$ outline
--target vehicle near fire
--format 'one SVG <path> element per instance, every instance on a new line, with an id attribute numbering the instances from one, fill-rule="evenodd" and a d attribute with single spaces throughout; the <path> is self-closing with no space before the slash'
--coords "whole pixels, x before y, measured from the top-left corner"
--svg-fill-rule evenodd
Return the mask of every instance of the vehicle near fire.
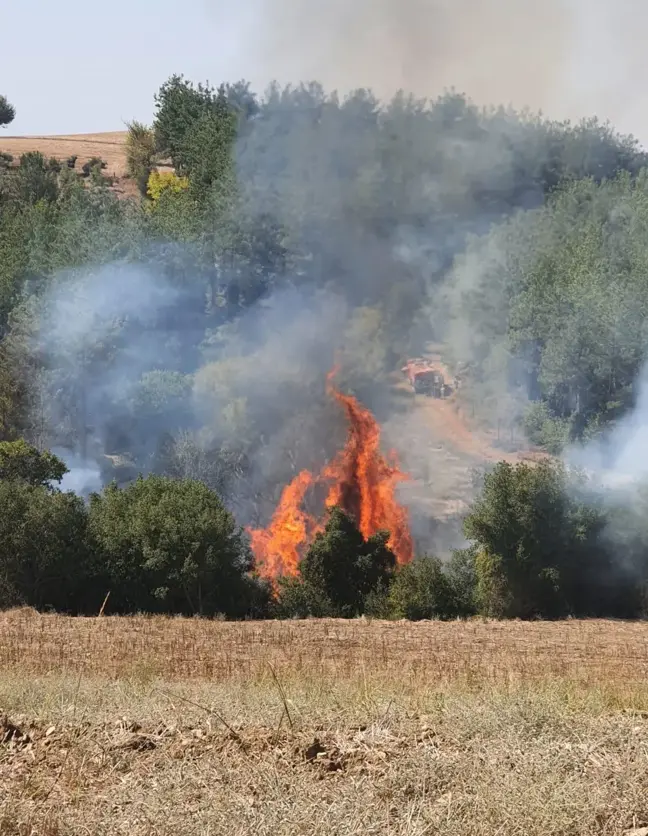
<path id="1" fill-rule="evenodd" d="M 406 374 L 410 384 L 415 394 L 422 394 L 437 398 L 444 398 L 449 396 L 453 390 L 451 386 L 446 382 L 443 374 L 438 367 L 422 358 L 415 358 L 407 361 L 407 364 L 402 368 L 402 372 Z"/>

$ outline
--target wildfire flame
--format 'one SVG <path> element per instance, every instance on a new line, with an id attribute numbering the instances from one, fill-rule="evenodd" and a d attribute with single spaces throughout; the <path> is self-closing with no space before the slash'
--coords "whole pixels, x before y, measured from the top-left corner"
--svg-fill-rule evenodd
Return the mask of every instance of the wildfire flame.
<path id="1" fill-rule="evenodd" d="M 299 561 L 317 533 L 323 529 L 323 524 L 302 510 L 301 505 L 309 489 L 322 481 L 330 485 L 325 502 L 327 509 L 338 505 L 354 517 L 363 536 L 367 539 L 383 529 L 390 532 L 389 545 L 401 565 L 410 562 L 414 554 L 407 510 L 398 503 L 395 493 L 397 484 L 410 478 L 401 472 L 396 454 L 392 450 L 387 461 L 380 451 L 380 429 L 372 413 L 352 396 L 341 393 L 332 383 L 338 369 L 334 369 L 327 377 L 327 390 L 344 409 L 349 425 L 346 447 L 315 477 L 310 471 L 302 471 L 284 490 L 267 529 L 249 530 L 256 568 L 261 576 L 275 582 L 280 576 L 295 576 L 298 572 Z"/>

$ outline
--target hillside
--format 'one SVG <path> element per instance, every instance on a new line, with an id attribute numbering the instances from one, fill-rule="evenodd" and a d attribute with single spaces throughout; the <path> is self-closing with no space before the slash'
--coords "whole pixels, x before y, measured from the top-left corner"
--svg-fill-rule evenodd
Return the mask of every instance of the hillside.
<path id="1" fill-rule="evenodd" d="M 600 445 L 614 440 L 604 469 L 645 476 L 641 382 L 647 353 L 648 156 L 634 140 L 595 120 L 563 124 L 449 93 L 424 103 L 402 93 L 386 103 L 364 89 L 343 99 L 315 83 L 256 92 L 241 82 L 211 88 L 174 74 L 153 95 L 153 125 L 128 135 L 130 179 L 125 176 L 124 134 L 7 138 L 0 145 L 15 157 L 0 175 L 0 441 L 8 477 L 0 503 L 5 565 L 0 604 L 94 614 L 109 589 L 111 612 L 219 615 L 234 618 L 367 615 L 393 618 L 644 616 L 648 570 L 647 495 L 631 506 L 611 490 L 599 499 L 596 472 Z M 117 199 L 147 182 L 160 154 L 181 176 L 154 177 L 145 201 Z M 572 449 L 593 462 L 591 484 L 581 485 L 560 461 Z M 416 395 L 401 372 L 408 358 L 429 372 Z M 105 179 L 78 170 L 91 155 L 106 158 Z M 79 179 L 48 160 L 74 158 Z M 121 571 L 126 550 L 133 555 L 132 577 Z M 296 582 L 278 589 L 286 574 Z M 39 543 L 53 544 L 43 558 Z"/>
<path id="2" fill-rule="evenodd" d="M 94 156 L 101 157 L 107 164 L 106 174 L 120 178 L 125 177 L 126 169 L 125 140 L 127 135 L 126 131 L 53 136 L 6 136 L 0 133 L 0 152 L 12 154 L 15 158 L 29 151 L 37 151 L 48 157 L 65 159 L 73 155 L 78 156 L 77 165 L 81 166 Z"/>
<path id="3" fill-rule="evenodd" d="M 461 522 L 475 497 L 475 473 L 502 460 L 513 464 L 537 461 L 548 455 L 528 443 L 520 432 L 507 450 L 507 438 L 498 439 L 494 431 L 489 432 L 479 427 L 465 407 L 461 391 L 454 390 L 442 399 L 423 394 L 415 395 L 401 370 L 392 374 L 394 408 L 393 415 L 383 428 L 389 445 L 396 449 L 410 478 L 400 488 L 401 494 L 416 518 L 435 521 L 427 528 L 416 529 L 420 538 L 432 537 L 436 550 L 443 554 L 462 543 Z M 442 360 L 443 345 L 429 344 L 424 357 L 427 363 L 441 372 L 445 380 L 451 382 L 454 376 Z"/>

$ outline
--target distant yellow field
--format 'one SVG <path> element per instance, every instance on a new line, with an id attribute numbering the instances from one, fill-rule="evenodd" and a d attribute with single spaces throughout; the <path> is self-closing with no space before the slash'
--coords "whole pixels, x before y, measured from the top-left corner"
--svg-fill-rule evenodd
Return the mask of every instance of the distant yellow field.
<path id="1" fill-rule="evenodd" d="M 78 155 L 77 165 L 79 168 L 92 157 L 99 156 L 107 163 L 106 174 L 120 178 L 126 174 L 125 140 L 127 135 L 126 131 L 100 133 L 53 136 L 26 136 L 20 137 L 8 136 L 0 132 L 0 152 L 10 153 L 16 157 L 30 151 L 39 151 L 47 157 L 65 159 L 73 155 Z"/>

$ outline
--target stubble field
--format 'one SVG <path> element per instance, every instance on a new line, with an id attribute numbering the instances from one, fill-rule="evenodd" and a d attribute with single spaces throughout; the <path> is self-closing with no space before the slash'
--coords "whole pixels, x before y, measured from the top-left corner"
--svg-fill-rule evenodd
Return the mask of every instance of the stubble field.
<path id="1" fill-rule="evenodd" d="M 22 610 L 0 614 L 0 834 L 234 834 L 412 834 L 618 834 L 648 826 L 648 625 L 597 621 L 550 623 L 392 623 L 365 621 L 230 623 L 144 617 L 72 619 Z"/>

